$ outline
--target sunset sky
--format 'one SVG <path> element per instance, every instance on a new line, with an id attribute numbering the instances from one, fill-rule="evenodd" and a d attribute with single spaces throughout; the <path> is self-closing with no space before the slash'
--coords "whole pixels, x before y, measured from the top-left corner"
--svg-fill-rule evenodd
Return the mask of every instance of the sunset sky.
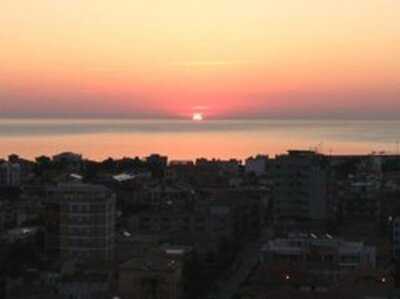
<path id="1" fill-rule="evenodd" d="M 398 118 L 400 111 L 400 0 L 191 0 L 1 0 L 0 11 L 0 116 L 61 116 L 86 116 L 189 117 L 195 112 L 202 112 L 207 118 L 304 117 L 343 118 Z"/>

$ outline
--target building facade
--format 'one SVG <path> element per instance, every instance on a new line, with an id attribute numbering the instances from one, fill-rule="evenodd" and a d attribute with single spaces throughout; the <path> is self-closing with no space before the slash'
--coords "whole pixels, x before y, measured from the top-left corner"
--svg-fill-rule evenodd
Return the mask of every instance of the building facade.
<path id="1" fill-rule="evenodd" d="M 361 270 L 372 269 L 376 267 L 376 248 L 372 246 L 368 246 L 361 242 L 352 242 L 334 238 L 328 234 L 322 235 L 312 234 L 290 234 L 288 238 L 276 239 L 269 241 L 266 245 L 262 247 L 260 261 L 271 268 L 277 265 L 286 266 L 289 271 L 294 269 L 298 270 L 303 269 L 306 274 L 322 278 L 332 283 L 338 282 L 345 278 L 350 273 Z M 290 279 L 290 273 L 287 273 L 288 279 Z"/>
<path id="2" fill-rule="evenodd" d="M 286 231 L 303 230 L 314 223 L 317 227 L 327 219 L 327 207 L 328 171 L 323 156 L 311 151 L 290 151 L 287 155 L 277 156 L 274 163 L 273 171 L 273 176 L 274 186 L 273 190 L 274 220 L 275 226 L 279 229 Z"/>
<path id="3" fill-rule="evenodd" d="M 48 188 L 45 201 L 46 227 L 46 247 L 50 255 L 62 258 L 72 258 L 85 261 L 93 259 L 100 261 L 112 261 L 114 257 L 115 206 L 115 195 L 109 190 L 103 186 L 83 184 L 70 183 L 68 184 L 61 184 L 55 187 Z"/>
<path id="4" fill-rule="evenodd" d="M 21 183 L 21 169 L 20 165 L 16 163 L 4 162 L 0 165 L 0 186 L 12 187 L 16 187 L 20 185 Z"/>

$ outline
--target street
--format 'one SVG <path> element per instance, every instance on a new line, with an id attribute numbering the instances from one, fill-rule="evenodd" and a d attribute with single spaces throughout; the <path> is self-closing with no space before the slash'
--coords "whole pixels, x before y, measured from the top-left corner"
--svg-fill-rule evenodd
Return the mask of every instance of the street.
<path id="1" fill-rule="evenodd" d="M 239 267 L 225 280 L 217 282 L 218 290 L 216 294 L 209 298 L 224 299 L 231 299 L 234 294 L 239 290 L 240 285 L 247 277 L 250 273 L 253 268 L 257 265 L 259 254 L 259 250 L 262 245 L 271 237 L 273 231 L 265 230 L 259 239 L 248 244 L 243 248 L 236 258 L 235 263 Z"/>

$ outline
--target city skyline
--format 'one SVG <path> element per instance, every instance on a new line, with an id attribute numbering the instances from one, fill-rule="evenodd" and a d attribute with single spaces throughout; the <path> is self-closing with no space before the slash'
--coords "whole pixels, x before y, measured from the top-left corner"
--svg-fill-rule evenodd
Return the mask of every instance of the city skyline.
<path id="1" fill-rule="evenodd" d="M 119 0 L 0 0 L 0 299 L 108 299 L 127 298 L 179 299 L 352 298 L 400 298 L 400 19 L 400 0 L 155 0 L 151 1 Z"/>
<path id="2" fill-rule="evenodd" d="M 400 61 L 395 57 L 400 51 L 400 3 L 392 0 L 344 1 L 283 1 L 279 3 L 255 0 L 243 2 L 221 1 L 159 1 L 155 3 L 136 3 L 124 0 L 118 4 L 103 0 L 92 3 L 88 1 L 7 1 L 2 4 L 0 15 L 0 40 L 2 44 L 0 59 L 0 116 L 17 117 L 86 117 L 191 118 L 194 113 L 202 113 L 206 119 L 243 118 L 301 118 L 396 119 L 400 110 L 399 91 Z"/>

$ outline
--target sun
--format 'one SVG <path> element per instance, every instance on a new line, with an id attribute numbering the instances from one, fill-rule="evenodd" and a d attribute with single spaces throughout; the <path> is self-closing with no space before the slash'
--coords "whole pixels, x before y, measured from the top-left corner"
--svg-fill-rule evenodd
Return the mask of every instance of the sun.
<path id="1" fill-rule="evenodd" d="M 203 114 L 201 113 L 193 113 L 192 118 L 193 121 L 202 121 L 203 119 Z"/>

